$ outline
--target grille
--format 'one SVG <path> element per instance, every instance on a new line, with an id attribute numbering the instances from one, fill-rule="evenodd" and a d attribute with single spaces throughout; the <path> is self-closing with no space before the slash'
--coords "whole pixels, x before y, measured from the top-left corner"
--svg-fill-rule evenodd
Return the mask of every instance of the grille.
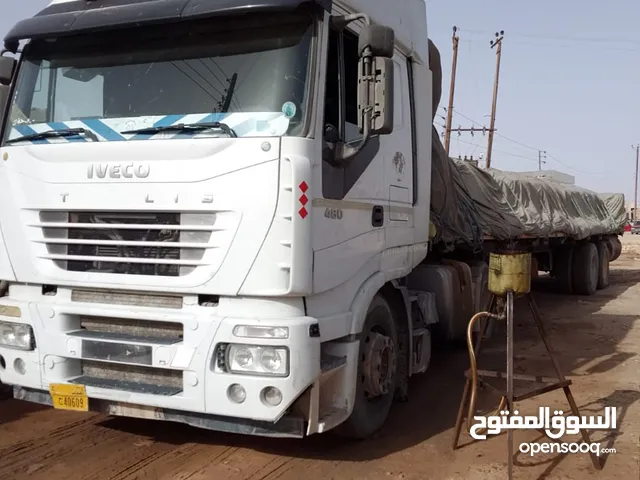
<path id="1" fill-rule="evenodd" d="M 80 319 L 80 329 L 77 334 L 85 337 L 89 334 L 109 336 L 116 336 L 142 342 L 149 342 L 154 343 L 163 340 L 169 341 L 169 344 L 182 341 L 183 335 L 183 325 L 179 323 L 130 319 L 87 316 L 82 316 Z"/>
<path id="2" fill-rule="evenodd" d="M 188 214 L 172 212 L 53 212 L 40 212 L 40 223 L 48 253 L 45 257 L 54 261 L 60 268 L 74 272 L 94 272 L 118 274 L 173 277 L 187 275 L 203 263 L 204 252 L 211 247 L 210 240 L 214 230 L 215 214 Z"/>
<path id="3" fill-rule="evenodd" d="M 155 347 L 175 345 L 183 341 L 183 324 L 177 322 L 75 315 L 70 315 L 72 321 L 67 324 L 77 330 L 67 331 L 67 336 L 81 339 L 80 369 L 79 376 L 70 380 L 71 382 L 101 388 L 160 395 L 177 395 L 183 390 L 183 371 L 166 368 L 166 359 L 159 358 L 158 362 L 161 367 L 153 367 L 153 360 Z"/>
<path id="4" fill-rule="evenodd" d="M 183 391 L 183 372 L 181 371 L 99 362 L 83 359 L 81 369 L 83 374 L 70 382 L 94 387 L 128 391 L 139 393 L 171 396 L 179 394 Z"/>

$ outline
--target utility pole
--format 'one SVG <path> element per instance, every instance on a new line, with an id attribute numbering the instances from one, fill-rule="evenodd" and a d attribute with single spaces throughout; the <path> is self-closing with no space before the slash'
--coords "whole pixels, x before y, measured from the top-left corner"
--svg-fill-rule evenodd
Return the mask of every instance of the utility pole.
<path id="1" fill-rule="evenodd" d="M 495 34 L 496 40 L 491 40 L 490 44 L 492 49 L 497 46 L 496 53 L 496 70 L 494 82 L 493 101 L 492 106 L 491 121 L 489 131 L 487 154 L 486 167 L 490 169 L 491 163 L 493 141 L 495 126 L 497 101 L 499 82 L 500 66 L 502 50 L 502 42 L 504 38 L 504 31 L 500 31 Z"/>
<path id="2" fill-rule="evenodd" d="M 631 147 L 636 149 L 636 154 L 635 172 L 634 183 L 634 201 L 633 220 L 637 220 L 637 211 L 638 189 L 638 170 L 640 155 L 640 145 L 636 145 Z"/>
<path id="3" fill-rule="evenodd" d="M 543 158 L 546 159 L 546 151 L 539 150 L 538 153 L 538 157 L 539 171 L 543 170 L 542 169 L 542 164 L 547 162 L 543 160 Z"/>
<path id="4" fill-rule="evenodd" d="M 449 98 L 445 131 L 445 151 L 449 156 L 450 146 L 451 128 L 453 112 L 453 108 L 455 87 L 457 66 L 457 61 L 459 48 L 459 38 L 457 35 L 457 27 L 454 25 L 452 38 L 453 48 L 453 53 L 452 70 L 450 83 Z"/>

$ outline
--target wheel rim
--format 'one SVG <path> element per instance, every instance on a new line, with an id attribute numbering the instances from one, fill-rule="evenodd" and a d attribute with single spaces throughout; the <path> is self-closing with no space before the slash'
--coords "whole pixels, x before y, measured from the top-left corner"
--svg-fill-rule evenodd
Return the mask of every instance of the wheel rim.
<path id="1" fill-rule="evenodd" d="M 395 375 L 396 365 L 396 354 L 393 339 L 372 329 L 365 336 L 364 350 L 361 359 L 363 391 L 366 399 L 373 402 L 377 399 L 390 393 Z"/>

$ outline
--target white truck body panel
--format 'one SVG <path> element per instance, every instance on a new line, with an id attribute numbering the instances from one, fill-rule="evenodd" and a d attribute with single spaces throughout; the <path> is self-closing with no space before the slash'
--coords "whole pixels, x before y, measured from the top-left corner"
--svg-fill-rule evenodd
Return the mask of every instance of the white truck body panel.
<path id="1" fill-rule="evenodd" d="M 394 133 L 379 137 L 379 148 L 347 190 L 339 195 L 325 195 L 330 177 L 322 155 L 329 12 L 320 22 L 310 134 L 305 138 L 282 136 L 289 124 L 282 115 L 247 120 L 239 114 L 221 118 L 235 128 L 242 128 L 244 138 L 182 138 L 176 133 L 161 133 L 136 142 L 122 130 L 195 121 L 203 119 L 135 117 L 96 122 L 67 121 L 63 128 L 89 128 L 100 141 L 73 138 L 17 143 L 0 149 L 0 222 L 3 240 L 0 244 L 0 278 L 13 283 L 1 305 L 20 307 L 21 317 L 0 319 L 32 325 L 37 347 L 29 352 L 0 347 L 7 369 L 0 371 L 0 381 L 35 391 L 46 391 L 50 385 L 88 376 L 83 367 L 96 359 L 109 367 L 140 366 L 135 362 L 110 362 L 104 358 L 87 358 L 82 352 L 90 337 L 77 331 L 87 318 L 131 324 L 174 323 L 183 331 L 180 341 L 170 344 L 137 338 L 127 343 L 151 351 L 146 366 L 169 376 L 179 372 L 179 394 L 162 394 L 88 383 L 88 398 L 105 401 L 113 413 L 124 403 L 133 409 L 156 408 L 231 418 L 276 422 L 298 401 L 307 434 L 326 431 L 348 418 L 354 407 L 358 361 L 358 340 L 371 300 L 384 285 L 408 275 L 427 255 L 429 235 L 429 188 L 431 177 L 431 73 L 429 69 L 425 4 L 423 0 L 387 1 L 354 0 L 334 3 L 332 14 L 363 11 L 375 21 L 393 27 L 397 38 L 394 62 Z M 127 243 L 117 232 L 132 224 L 111 226 L 131 262 L 145 266 L 158 264 L 180 269 L 175 276 L 118 274 L 101 271 L 69 271 L 64 263 L 85 260 L 56 247 L 87 242 L 67 236 L 72 224 L 68 212 L 76 212 L 76 224 L 84 224 L 82 213 L 129 212 L 137 229 L 150 225 L 135 218 L 155 212 L 180 212 L 179 228 L 193 227 L 176 242 L 182 244 L 179 258 L 160 261 L 135 256 L 141 241 Z M 284 378 L 226 373 L 215 364 L 218 344 L 237 343 L 288 348 L 290 374 Z M 232 333 L 235 326 L 287 326 L 288 339 L 240 339 Z M 9 138 L 60 127 L 50 124 L 16 125 Z M 266 387 L 276 387 L 282 392 L 282 403 L 269 407 L 260 397 Z M 236 404 L 224 394 L 233 382 L 246 389 L 247 400 Z M 372 208 L 383 207 L 384 225 L 372 226 Z M 335 368 L 324 371 L 324 357 L 340 360 Z M 209 307 L 197 295 L 214 295 L 220 298 Z M 27 362 L 26 373 L 12 367 L 18 358 Z M 43 284 L 58 287 L 53 295 L 42 289 Z M 363 24 L 355 23 L 349 27 L 356 35 Z M 119 343 L 116 337 L 106 337 L 105 343 Z M 118 370 L 112 370 L 110 379 L 118 381 Z M 54 0 L 52 4 L 70 3 L 74 0 Z"/>

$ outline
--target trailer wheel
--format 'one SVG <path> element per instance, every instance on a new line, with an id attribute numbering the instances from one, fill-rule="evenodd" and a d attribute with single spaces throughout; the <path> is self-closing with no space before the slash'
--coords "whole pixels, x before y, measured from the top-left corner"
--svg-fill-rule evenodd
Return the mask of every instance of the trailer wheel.
<path id="1" fill-rule="evenodd" d="M 369 436 L 381 428 L 388 417 L 393 401 L 397 383 L 397 330 L 393 310 L 383 296 L 379 294 L 374 297 L 367 314 L 360 341 L 359 359 L 356 392 L 353 411 L 348 419 L 335 430 L 337 434 L 348 438 L 363 439 Z"/>
<path id="2" fill-rule="evenodd" d="M 555 278 L 558 288 L 561 293 L 569 294 L 573 293 L 573 275 L 572 270 L 573 260 L 575 253 L 573 247 L 567 246 L 565 247 L 560 247 L 553 251 L 553 269 L 552 273 Z"/>
<path id="3" fill-rule="evenodd" d="M 594 243 L 585 243 L 576 247 L 573 257 L 573 273 L 572 278 L 575 293 L 582 295 L 592 295 L 596 292 L 598 285 L 599 272 L 600 270 L 599 266 L 598 249 Z"/>
<path id="4" fill-rule="evenodd" d="M 599 267 L 598 276 L 597 289 L 606 289 L 609 285 L 609 281 L 610 261 L 611 253 L 608 244 L 610 242 L 602 241 L 596 243 L 596 246 L 598 254 Z"/>
<path id="5" fill-rule="evenodd" d="M 610 257 L 610 262 L 614 261 L 618 259 L 622 252 L 622 245 L 620 240 L 618 236 L 614 236 L 609 238 L 609 242 L 611 246 L 612 253 Z"/>

